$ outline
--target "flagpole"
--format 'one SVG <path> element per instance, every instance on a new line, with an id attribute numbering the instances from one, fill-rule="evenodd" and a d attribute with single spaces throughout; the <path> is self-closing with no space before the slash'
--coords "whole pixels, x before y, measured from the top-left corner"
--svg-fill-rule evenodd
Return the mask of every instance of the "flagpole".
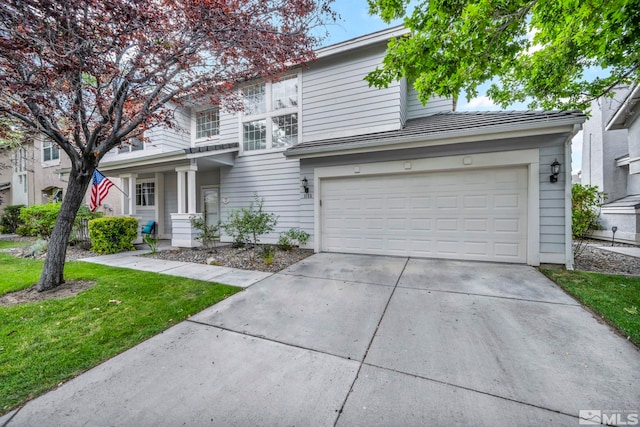
<path id="1" fill-rule="evenodd" d="M 109 180 L 111 183 L 113 187 L 114 187 L 122 193 L 125 197 L 129 198 L 128 194 L 124 192 L 121 188 L 113 183 L 113 181 Z M 106 175 L 102 174 L 100 171 L 96 169 L 99 173 L 101 173 L 106 179 Z"/>

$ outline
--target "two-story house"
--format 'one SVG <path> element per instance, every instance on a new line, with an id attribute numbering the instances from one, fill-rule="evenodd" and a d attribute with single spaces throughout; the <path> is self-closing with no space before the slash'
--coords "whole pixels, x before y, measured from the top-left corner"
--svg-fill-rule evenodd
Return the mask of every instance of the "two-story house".
<path id="1" fill-rule="evenodd" d="M 603 228 L 594 232 L 594 237 L 609 239 L 613 238 L 613 230 L 615 226 L 615 239 L 631 243 L 640 244 L 640 119 L 640 86 L 618 87 L 613 98 L 602 98 L 592 103 L 592 114 L 584 126 L 581 182 L 585 184 L 595 185 L 606 194 L 606 199 L 601 209 L 600 224 Z"/>
<path id="2" fill-rule="evenodd" d="M 392 28 L 320 49 L 314 62 L 303 67 L 293 67 L 279 82 L 254 81 L 238 85 L 246 106 L 241 114 L 227 112 L 212 104 L 175 109 L 178 130 L 153 130 L 148 133 L 149 142 L 134 144 L 108 154 L 99 167 L 105 175 L 119 177 L 129 198 L 123 198 L 123 213 L 138 217 L 141 223 L 157 220 L 159 236 L 171 239 L 173 246 L 197 246 L 190 217 L 203 214 L 209 223 L 226 220 L 229 210 L 248 206 L 256 193 L 264 200 L 264 209 L 279 216 L 276 231 L 261 240 L 275 243 L 280 232 L 296 226 L 311 234 L 309 246 L 317 251 L 343 252 L 525 263 L 532 265 L 547 263 L 572 264 L 570 221 L 570 143 L 585 117 L 578 112 L 452 112 L 452 101 L 434 98 L 422 106 L 410 82 L 403 80 L 382 89 L 371 88 L 363 78 L 383 60 L 388 39 L 406 32 L 403 28 Z M 559 164 L 559 173 L 552 175 L 552 164 Z"/>

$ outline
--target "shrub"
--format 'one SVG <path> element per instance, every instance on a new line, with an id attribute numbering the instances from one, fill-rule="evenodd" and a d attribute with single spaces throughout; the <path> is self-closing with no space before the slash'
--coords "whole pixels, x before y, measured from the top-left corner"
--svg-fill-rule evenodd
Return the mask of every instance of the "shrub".
<path id="1" fill-rule="evenodd" d="M 310 237 L 309 233 L 306 232 L 297 228 L 292 228 L 285 232 L 280 233 L 278 241 L 278 247 L 282 250 L 290 251 L 294 246 L 305 245 Z"/>
<path id="2" fill-rule="evenodd" d="M 38 239 L 38 240 L 23 250 L 23 255 L 31 257 L 38 257 L 42 255 L 47 252 L 48 246 L 48 241 L 43 239 Z"/>
<path id="3" fill-rule="evenodd" d="M 200 241 L 205 249 L 215 249 L 216 245 L 215 240 L 220 238 L 220 230 L 221 224 L 218 222 L 217 224 L 207 225 L 205 219 L 201 216 L 193 216 L 190 220 L 193 227 L 200 231 L 200 233 L 196 239 Z"/>
<path id="4" fill-rule="evenodd" d="M 94 219 L 89 221 L 89 233 L 92 243 L 91 250 L 100 254 L 109 254 L 132 250 L 134 249 L 133 242 L 137 237 L 138 233 L 138 222 L 135 218 L 129 217 L 104 217 Z"/>
<path id="5" fill-rule="evenodd" d="M 241 246 L 247 243 L 253 243 L 254 247 L 258 244 L 260 236 L 270 232 L 274 229 L 277 224 L 277 217 L 275 214 L 266 212 L 263 209 L 264 199 L 260 199 L 255 193 L 255 201 L 251 203 L 249 207 L 231 211 L 229 215 L 228 222 L 222 225 L 225 232 L 233 238 L 235 244 Z"/>
<path id="6" fill-rule="evenodd" d="M 25 207 L 24 205 L 10 205 L 6 206 L 0 219 L 0 232 L 5 233 L 15 233 L 17 229 L 23 223 L 19 217 L 21 209 Z"/>
<path id="7" fill-rule="evenodd" d="M 61 203 L 47 203 L 34 205 L 27 207 L 21 209 L 19 217 L 23 224 L 17 228 L 16 232 L 23 236 L 37 236 L 46 239 L 50 237 L 60 210 Z"/>
<path id="8" fill-rule="evenodd" d="M 598 186 L 575 184 L 572 187 L 572 237 L 576 243 L 575 250 L 575 255 L 579 256 L 584 249 L 584 239 L 594 230 L 598 229 L 599 208 L 606 197 L 605 193 L 600 192 Z"/>

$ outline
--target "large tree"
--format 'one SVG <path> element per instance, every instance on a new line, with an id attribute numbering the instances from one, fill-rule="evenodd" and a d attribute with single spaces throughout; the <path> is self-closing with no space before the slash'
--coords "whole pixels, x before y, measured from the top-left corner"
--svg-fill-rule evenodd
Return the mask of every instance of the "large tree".
<path id="1" fill-rule="evenodd" d="M 153 126 L 172 126 L 172 115 L 170 106 L 188 98 L 199 98 L 231 108 L 239 108 L 233 87 L 236 82 L 258 76 L 272 80 L 293 64 L 300 64 L 312 59 L 319 40 L 310 33 L 311 28 L 334 18 L 328 4 L 333 0 L 3 0 L 0 5 L 0 133 L 8 131 L 5 118 L 39 132 L 54 141 L 71 160 L 69 185 L 51 238 L 38 289 L 43 290 L 59 286 L 64 280 L 64 262 L 68 240 L 76 213 L 83 201 L 94 171 L 106 153 Z"/>
<path id="2" fill-rule="evenodd" d="M 371 13 L 379 14 L 386 22 L 402 17 L 411 34 L 391 41 L 383 65 L 368 76 L 370 84 L 384 86 L 402 77 L 406 77 L 414 82 L 423 103 L 434 95 L 456 98 L 465 93 L 468 99 L 478 96 L 478 86 L 492 82 L 487 94 L 497 104 L 505 107 L 515 102 L 528 101 L 531 108 L 587 109 L 591 101 L 603 95 L 608 95 L 616 85 L 640 81 L 640 0 L 423 0 L 407 15 L 408 0 L 368 0 Z"/>

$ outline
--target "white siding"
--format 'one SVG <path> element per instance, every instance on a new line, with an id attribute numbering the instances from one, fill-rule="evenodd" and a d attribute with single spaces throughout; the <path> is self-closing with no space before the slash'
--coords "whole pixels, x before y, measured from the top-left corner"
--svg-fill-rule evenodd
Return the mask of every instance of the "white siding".
<path id="1" fill-rule="evenodd" d="M 407 119 L 413 119 L 430 115 L 442 112 L 448 112 L 452 111 L 452 99 L 441 97 L 430 98 L 426 105 L 423 105 L 417 97 L 417 92 L 412 85 L 407 85 Z"/>
<path id="2" fill-rule="evenodd" d="M 556 159 L 562 163 L 564 156 L 564 147 L 560 141 L 559 143 L 553 145 L 545 146 L 540 149 L 540 250 L 541 254 L 551 253 L 564 254 L 565 250 L 565 235 L 564 174 L 561 173 L 556 183 L 551 183 L 549 179 L 550 173 L 550 165 Z M 563 169 L 567 165 L 562 165 Z"/>
<path id="3" fill-rule="evenodd" d="M 401 128 L 400 84 L 396 81 L 384 89 L 370 88 L 364 77 L 381 63 L 384 53 L 384 45 L 316 62 L 307 70 L 302 71 L 302 108 L 303 136 L 304 140 L 320 139 L 335 136 L 343 136 L 397 129 Z"/>
<path id="4" fill-rule="evenodd" d="M 264 198 L 264 210 L 276 214 L 278 218 L 278 224 L 274 232 L 262 237 L 261 242 L 266 243 L 276 243 L 279 233 L 295 227 L 299 227 L 299 209 L 302 196 L 300 176 L 299 160 L 286 160 L 282 152 L 241 156 L 237 158 L 234 166 L 222 168 L 220 172 L 221 192 L 221 218 L 223 222 L 227 221 L 229 212 L 234 209 L 248 207 L 253 200 L 256 192 L 259 198 Z"/>
<path id="5" fill-rule="evenodd" d="M 146 135 L 149 139 L 153 149 L 158 149 L 163 152 L 170 152 L 190 147 L 190 136 L 191 122 L 189 109 L 178 107 L 174 107 L 174 127 L 170 129 L 163 127 L 156 127 L 147 132 Z M 136 151 L 134 154 L 141 153 Z M 145 151 L 147 150 L 147 146 L 145 146 Z"/>

